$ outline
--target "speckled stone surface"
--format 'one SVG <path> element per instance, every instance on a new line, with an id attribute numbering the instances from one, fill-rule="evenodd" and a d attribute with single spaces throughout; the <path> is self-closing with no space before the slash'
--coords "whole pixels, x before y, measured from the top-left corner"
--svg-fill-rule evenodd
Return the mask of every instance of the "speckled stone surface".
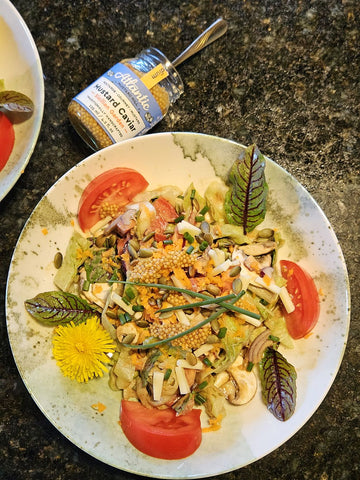
<path id="1" fill-rule="evenodd" d="M 274 159 L 296 177 L 316 199 L 333 225 L 347 262 L 352 293 L 352 317 L 348 344 L 338 376 L 321 406 L 304 427 L 279 449 L 255 463 L 221 477 L 228 480 L 352 480 L 360 477 L 359 447 L 360 390 L 359 386 L 360 354 L 359 256 L 360 160 L 360 3 L 356 0 L 282 1 L 278 0 L 166 1 L 156 0 L 118 1 L 82 0 L 67 2 L 59 0 L 15 0 L 15 4 L 32 33 L 41 57 L 45 80 L 45 109 L 41 133 L 30 163 L 17 183 L 0 204 L 0 279 L 1 283 L 0 364 L 0 479 L 73 480 L 80 478 L 92 479 L 130 479 L 136 476 L 112 468 L 92 458 L 65 439 L 44 417 L 25 388 L 14 363 L 7 337 L 4 303 L 7 274 L 13 250 L 24 223 L 37 203 L 52 184 L 70 168 L 91 153 L 73 131 L 67 118 L 66 106 L 74 95 L 120 59 L 131 57 L 146 46 L 156 46 L 172 59 L 216 18 L 222 16 L 230 23 L 227 35 L 179 68 L 185 84 L 185 92 L 168 115 L 153 131 L 196 131 L 233 139 L 244 144 L 257 143 L 264 154 Z"/>

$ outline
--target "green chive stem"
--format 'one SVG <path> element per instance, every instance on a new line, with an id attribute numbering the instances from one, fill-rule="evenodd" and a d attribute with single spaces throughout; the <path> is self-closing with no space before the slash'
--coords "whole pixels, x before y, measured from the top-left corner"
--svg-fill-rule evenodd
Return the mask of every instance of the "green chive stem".
<path id="1" fill-rule="evenodd" d="M 208 305 L 213 304 L 218 304 L 223 301 L 229 300 L 235 298 L 236 294 L 230 294 L 225 296 L 214 298 L 209 298 L 200 302 L 197 302 L 179 305 L 174 306 L 161 309 L 157 310 L 156 313 L 170 312 L 170 311 L 187 309 L 188 308 L 194 308 Z"/>
<path id="2" fill-rule="evenodd" d="M 148 349 L 156 347 L 170 342 L 178 338 L 180 338 L 200 328 L 214 320 L 227 311 L 226 307 L 220 308 L 211 314 L 211 315 L 192 327 L 171 337 L 147 344 L 139 344 L 141 345 L 133 344 L 126 344 L 122 343 L 121 345 L 128 348 L 135 349 Z M 230 302 L 234 303 L 246 292 L 242 291 L 234 297 Z M 178 288 L 178 290 L 186 290 L 182 289 Z M 158 284 L 151 284 L 154 285 L 160 285 Z M 190 291 L 194 294 L 197 293 Z M 149 283 L 144 285 L 150 285 Z M 224 305 L 229 305 L 228 303 Z"/>

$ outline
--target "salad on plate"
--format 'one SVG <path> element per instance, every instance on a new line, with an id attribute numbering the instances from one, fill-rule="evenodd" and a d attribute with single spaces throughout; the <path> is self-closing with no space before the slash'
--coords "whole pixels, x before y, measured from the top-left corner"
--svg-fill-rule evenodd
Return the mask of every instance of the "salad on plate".
<path id="1" fill-rule="evenodd" d="M 78 223 L 65 252 L 57 253 L 54 260 L 57 271 L 54 280 L 56 289 L 38 294 L 25 302 L 25 309 L 39 322 L 54 328 L 53 355 L 64 376 L 79 382 L 89 382 L 108 373 L 108 387 L 121 394 L 120 424 L 128 440 L 140 451 L 150 456 L 165 459 L 181 459 L 194 453 L 200 445 L 203 434 L 220 429 L 229 403 L 237 408 L 249 403 L 260 389 L 265 407 L 281 422 L 291 418 L 296 406 L 296 368 L 286 360 L 286 351 L 296 340 L 310 335 L 319 317 L 319 295 L 313 279 L 298 263 L 278 258 L 284 241 L 281 231 L 261 225 L 266 215 L 268 189 L 265 176 L 265 159 L 256 146 L 252 144 L 235 160 L 225 181 L 218 178 L 211 182 L 202 194 L 192 182 L 184 191 L 170 184 L 150 191 L 147 181 L 139 171 L 123 167 L 112 168 L 93 179 L 83 191 L 78 207 Z"/>

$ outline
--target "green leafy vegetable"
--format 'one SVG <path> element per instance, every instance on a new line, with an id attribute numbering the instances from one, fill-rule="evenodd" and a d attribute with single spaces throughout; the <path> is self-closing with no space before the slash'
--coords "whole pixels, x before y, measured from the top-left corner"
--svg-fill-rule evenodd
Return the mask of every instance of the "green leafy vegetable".
<path id="1" fill-rule="evenodd" d="M 66 324 L 72 321 L 76 324 L 80 324 L 95 315 L 99 315 L 97 311 L 88 304 L 88 302 L 73 294 L 65 292 L 55 291 L 50 291 L 39 294 L 33 298 L 25 301 L 25 309 L 37 320 L 46 325 L 53 326 L 62 324 Z"/>
<path id="2" fill-rule="evenodd" d="M 267 348 L 259 365 L 260 369 L 260 376 L 262 388 L 262 397 L 270 412 L 280 421 L 285 421 L 289 419 L 294 412 L 296 403 L 296 372 L 294 367 L 287 361 L 283 355 L 273 348 Z"/>
<path id="3" fill-rule="evenodd" d="M 264 220 L 266 209 L 266 201 L 268 189 L 265 177 L 265 161 L 264 157 L 256 146 L 252 145 L 246 149 L 244 153 L 233 165 L 230 170 L 228 180 L 230 187 L 225 199 L 225 211 L 228 222 L 237 225 L 243 225 L 244 234 L 251 231 Z"/>
<path id="4" fill-rule="evenodd" d="M 10 111 L 20 112 L 24 112 L 26 113 L 34 111 L 34 105 L 32 101 L 29 97 L 22 93 L 16 91 L 10 90 L 5 90 L 2 88 L 3 84 L 0 84 L 0 107 L 3 107 Z"/>
<path id="5" fill-rule="evenodd" d="M 60 268 L 55 275 L 54 282 L 58 288 L 64 291 L 68 291 L 72 288 L 73 284 L 77 279 L 78 267 L 83 263 L 84 259 L 82 252 L 84 252 L 90 247 L 91 243 L 85 238 L 77 232 L 74 232 L 70 239 Z"/>

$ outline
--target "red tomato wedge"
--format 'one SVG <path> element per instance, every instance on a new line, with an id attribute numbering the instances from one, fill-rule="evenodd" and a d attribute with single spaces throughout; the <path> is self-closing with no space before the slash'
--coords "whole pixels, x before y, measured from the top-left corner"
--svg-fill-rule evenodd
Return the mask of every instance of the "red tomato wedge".
<path id="1" fill-rule="evenodd" d="M 13 148 L 15 140 L 15 135 L 13 126 L 11 122 L 4 113 L 0 112 L 0 172 L 4 168 L 9 158 Z"/>
<path id="2" fill-rule="evenodd" d="M 152 203 L 156 211 L 156 217 L 151 223 L 149 230 L 155 232 L 155 241 L 164 241 L 167 237 L 164 233 L 167 226 L 168 222 L 173 222 L 178 216 L 177 212 L 170 202 L 163 197 L 159 197 Z"/>
<path id="3" fill-rule="evenodd" d="M 175 411 L 171 409 L 160 410 L 155 408 L 151 409 L 145 407 L 138 402 L 122 400 L 121 405 L 120 420 L 121 426 L 125 435 L 131 444 L 140 451 L 150 456 L 167 460 L 184 458 L 195 452 L 201 443 L 202 437 L 200 418 L 200 409 L 194 409 L 183 415 L 177 416 Z"/>
<path id="4" fill-rule="evenodd" d="M 78 210 L 78 218 L 80 226 L 83 231 L 87 231 L 101 219 L 101 211 L 105 203 L 109 206 L 114 206 L 116 211 L 131 201 L 136 195 L 144 190 L 148 185 L 146 179 L 138 172 L 132 169 L 124 167 L 117 167 L 101 174 L 91 181 L 84 190 L 80 199 Z"/>
<path id="5" fill-rule="evenodd" d="M 154 200 L 153 205 L 156 211 L 157 215 L 160 215 L 165 221 L 169 222 L 173 222 L 178 216 L 178 215 L 175 209 L 170 202 L 163 197 L 158 197 L 158 198 Z"/>
<path id="6" fill-rule="evenodd" d="M 297 339 L 302 338 L 312 331 L 318 320 L 320 311 L 320 304 L 319 295 L 314 281 L 308 272 L 303 269 L 296 263 L 286 260 L 281 260 L 280 265 L 282 276 L 287 280 L 287 289 L 295 307 L 294 312 L 288 313 L 283 308 L 283 313 L 285 318 L 288 331 L 292 338 Z"/>

